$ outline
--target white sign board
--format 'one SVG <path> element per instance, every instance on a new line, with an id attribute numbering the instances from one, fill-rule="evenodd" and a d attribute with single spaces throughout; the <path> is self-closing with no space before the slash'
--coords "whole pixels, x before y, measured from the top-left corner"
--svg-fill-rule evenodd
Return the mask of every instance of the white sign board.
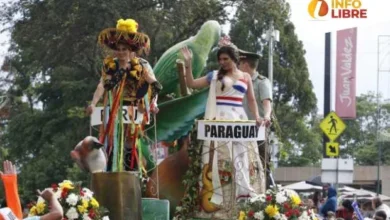
<path id="1" fill-rule="evenodd" d="M 143 120 L 143 113 L 140 113 L 137 109 L 137 107 L 125 106 L 124 105 L 122 111 L 123 123 L 125 124 L 129 124 L 133 123 L 137 124 L 141 124 Z M 91 126 L 101 125 L 103 121 L 103 117 L 104 113 L 103 107 L 95 107 L 93 112 L 91 116 Z M 107 113 L 105 114 L 109 114 L 109 107 L 106 107 Z M 150 120 L 150 117 L 148 117 L 148 120 L 146 124 L 149 124 Z M 133 114 L 130 114 L 130 109 L 133 109 Z M 132 118 L 133 115 L 133 120 Z"/>
<path id="2" fill-rule="evenodd" d="M 198 128 L 197 137 L 199 140 L 222 141 L 258 141 L 265 140 L 265 126 L 258 127 L 255 121 L 225 121 L 203 120 L 198 120 L 198 125 L 197 123 Z"/>
<path id="3" fill-rule="evenodd" d="M 18 219 L 15 215 L 11 210 L 11 209 L 7 207 L 8 208 L 4 208 L 0 209 L 0 214 L 2 218 L 2 219 L 7 220 L 18 220 Z"/>
<path id="4" fill-rule="evenodd" d="M 353 159 L 323 158 L 322 161 L 322 170 L 321 181 L 324 183 L 340 183 L 349 184 L 353 183 L 354 175 L 353 176 L 354 164 Z"/>

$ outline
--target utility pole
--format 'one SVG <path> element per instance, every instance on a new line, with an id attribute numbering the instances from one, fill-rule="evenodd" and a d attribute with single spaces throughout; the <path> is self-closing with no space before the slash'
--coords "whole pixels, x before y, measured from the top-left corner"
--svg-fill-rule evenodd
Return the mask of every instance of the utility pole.
<path id="1" fill-rule="evenodd" d="M 267 40 L 269 44 L 268 51 L 268 78 L 270 82 L 271 90 L 271 91 L 273 95 L 274 86 L 273 79 L 273 59 L 274 41 L 279 42 L 279 35 L 280 35 L 279 31 L 274 29 L 274 23 L 273 19 L 271 19 L 269 28 L 266 32 L 266 40 Z M 273 154 L 271 155 L 277 154 L 274 152 L 278 151 L 278 144 L 277 139 L 274 134 L 274 130 L 273 132 L 271 128 L 271 132 L 270 137 L 272 137 L 271 141 L 268 143 L 271 143 L 272 150 Z M 275 184 L 273 178 L 271 169 L 269 169 L 270 175 L 271 180 L 273 185 Z M 273 158 L 272 160 L 271 158 L 273 164 L 277 166 L 277 159 Z M 266 162 L 264 167 L 265 171 L 265 176 L 267 176 L 267 171 Z M 269 149 L 266 153 L 266 154 L 270 155 L 270 151 Z"/>
<path id="2" fill-rule="evenodd" d="M 280 32 L 279 31 L 274 29 L 274 22 L 275 21 L 271 20 L 269 29 L 267 31 L 267 40 L 269 44 L 268 59 L 268 79 L 270 80 L 272 91 L 273 89 L 273 55 L 274 45 L 274 41 L 279 42 L 279 36 Z"/>
<path id="3" fill-rule="evenodd" d="M 381 59 L 380 61 L 381 52 L 387 54 L 387 51 L 381 51 L 381 44 L 386 43 L 388 46 L 390 43 L 390 35 L 378 35 L 377 40 L 377 89 L 376 93 L 377 98 L 376 102 L 377 106 L 376 129 L 376 142 L 378 147 L 377 164 L 377 195 L 379 195 L 381 190 L 380 189 L 380 170 L 382 155 L 382 141 L 379 140 L 380 133 L 382 132 L 381 129 L 380 119 L 381 115 L 381 108 L 379 94 L 380 73 L 384 72 L 389 73 L 390 69 L 382 69 L 381 66 Z M 387 40 L 384 43 L 383 40 Z"/>

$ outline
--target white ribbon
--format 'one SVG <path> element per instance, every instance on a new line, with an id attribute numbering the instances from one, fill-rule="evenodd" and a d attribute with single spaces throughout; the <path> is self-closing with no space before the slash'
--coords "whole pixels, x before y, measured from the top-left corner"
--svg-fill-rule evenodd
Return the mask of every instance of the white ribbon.
<path id="1" fill-rule="evenodd" d="M 218 171 L 218 151 L 215 149 L 218 145 L 218 143 L 214 141 L 214 152 L 212 168 L 212 176 L 213 192 L 214 190 L 213 195 L 210 201 L 210 202 L 215 204 L 217 205 L 221 205 L 223 201 L 223 197 L 221 184 Z M 216 117 L 216 89 L 217 75 L 217 71 L 215 71 L 214 70 L 212 79 L 210 83 L 210 86 L 208 99 L 206 107 L 205 118 L 207 120 L 214 120 Z M 210 146 L 210 141 L 209 141 L 204 142 Z M 207 157 L 209 157 L 209 153 L 207 153 Z"/>

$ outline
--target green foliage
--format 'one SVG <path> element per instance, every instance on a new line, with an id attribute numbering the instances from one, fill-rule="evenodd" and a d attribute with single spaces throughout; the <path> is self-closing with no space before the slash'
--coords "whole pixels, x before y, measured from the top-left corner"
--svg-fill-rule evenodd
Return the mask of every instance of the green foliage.
<path id="1" fill-rule="evenodd" d="M 347 128 L 340 138 L 340 141 L 343 146 L 341 152 L 344 157 L 353 157 L 358 165 L 377 165 L 378 161 L 378 148 L 380 144 L 383 151 L 382 150 L 381 162 L 387 165 L 390 164 L 390 157 L 388 156 L 390 152 L 389 148 L 390 144 L 389 142 L 384 142 L 376 143 L 377 120 L 379 119 L 379 129 L 388 132 L 390 116 L 390 103 L 385 103 L 381 104 L 381 113 L 379 118 L 378 118 L 376 94 L 370 92 L 357 97 L 357 118 L 354 120 L 345 120 Z"/>
<path id="2" fill-rule="evenodd" d="M 186 187 L 186 191 L 180 203 L 180 206 L 177 206 L 174 216 L 178 219 L 184 219 L 192 214 L 196 210 L 199 205 L 199 198 L 198 200 L 199 193 L 198 188 L 199 190 L 199 175 L 202 170 L 202 150 L 201 141 L 197 141 L 197 133 L 194 129 L 191 134 L 191 144 L 188 149 L 188 155 L 191 162 L 189 168 L 186 173 L 184 177 L 182 182 Z"/>

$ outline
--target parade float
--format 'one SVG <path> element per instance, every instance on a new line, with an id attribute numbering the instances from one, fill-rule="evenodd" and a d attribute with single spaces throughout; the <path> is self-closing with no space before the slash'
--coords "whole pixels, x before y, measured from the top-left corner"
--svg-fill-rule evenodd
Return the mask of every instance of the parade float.
<path id="1" fill-rule="evenodd" d="M 213 194 L 211 172 L 202 160 L 202 155 L 210 153 L 202 151 L 204 141 L 238 140 L 251 141 L 264 140 L 264 130 L 257 130 L 254 121 L 213 121 L 203 120 L 209 95 L 209 89 L 191 90 L 187 88 L 185 79 L 186 73 L 180 49 L 187 46 L 192 52 L 192 71 L 194 79 L 206 74 L 205 68 L 210 55 L 221 39 L 221 27 L 215 20 L 204 23 L 196 35 L 171 47 L 160 58 L 153 69 L 155 75 L 163 90 L 158 91 L 159 101 L 158 106 L 159 110 L 158 114 L 150 114 L 156 91 L 139 78 L 141 59 L 135 58 L 130 61 L 133 66 L 129 74 L 134 76 L 136 90 L 132 93 L 136 100 L 143 100 L 135 105 L 126 105 L 121 97 L 126 78 L 122 75 L 115 80 L 114 90 L 106 91 L 103 106 L 97 107 L 91 115 L 91 126 L 100 127 L 99 139 L 89 136 L 77 144 L 71 155 L 80 168 L 92 174 L 91 188 L 97 201 L 109 211 L 110 219 L 212 219 L 210 218 L 198 218 L 197 213 L 201 210 L 207 213 L 217 212 L 220 208 L 209 202 Z M 285 203 L 280 203 L 280 192 L 267 190 L 267 194 L 260 194 L 250 200 L 246 199 L 242 205 L 232 201 L 228 219 L 288 219 L 292 216 L 301 217 L 305 214 L 311 218 L 311 213 L 298 204 L 299 197 L 286 195 Z M 219 135 L 207 137 L 199 133 L 199 129 L 205 134 L 204 130 L 213 126 L 226 128 L 228 130 L 247 129 L 250 137 L 223 136 Z M 143 34 L 137 37 L 136 30 L 125 29 L 124 39 L 143 48 L 149 45 L 148 39 Z M 107 29 L 100 41 L 104 44 L 109 44 L 122 37 L 116 29 Z M 158 147 L 165 146 L 173 146 L 177 149 L 157 165 L 157 158 Z M 114 74 L 118 64 L 111 58 L 104 60 L 105 72 Z M 226 181 L 222 180 L 223 184 L 232 183 L 237 177 L 230 172 L 220 174 Z M 249 167 L 252 176 L 263 172 L 259 167 Z M 126 143 L 129 148 L 130 159 L 125 157 Z M 288 203 L 292 206 L 291 216 L 288 208 L 282 209 Z M 234 198 L 235 194 L 233 189 L 229 197 Z M 213 163 L 210 155 L 209 166 Z M 266 200 L 273 194 L 272 200 Z M 222 129 L 217 128 L 212 134 Z"/>
<path id="2" fill-rule="evenodd" d="M 189 135 L 194 128 L 195 120 L 200 118 L 204 115 L 207 90 L 184 92 L 182 83 L 184 75 L 180 70 L 179 53 L 181 47 L 186 46 L 192 49 L 194 56 L 193 67 L 197 77 L 203 74 L 209 54 L 220 38 L 221 28 L 217 21 L 209 21 L 204 24 L 195 36 L 177 44 L 165 52 L 154 67 L 154 73 L 157 79 L 161 84 L 163 89 L 159 93 L 159 113 L 153 117 L 147 104 L 152 102 L 152 97 L 148 96 L 149 92 L 144 93 L 144 101 L 147 112 L 141 113 L 137 107 L 124 106 L 115 96 L 115 91 L 106 95 L 103 106 L 96 108 L 91 117 L 91 126 L 102 127 L 99 134 L 111 134 L 111 139 L 102 137 L 98 140 L 88 137 L 77 145 L 71 156 L 81 168 L 92 173 L 92 183 L 91 188 L 95 193 L 96 199 L 109 210 L 111 219 L 142 219 L 142 210 L 147 210 L 148 218 L 159 216 L 168 219 L 170 207 L 171 216 L 185 194 L 186 187 L 182 182 L 189 165 L 188 146 L 190 142 Z M 122 149 L 124 145 L 118 144 L 124 140 L 120 135 L 123 123 L 132 128 L 132 155 L 136 155 L 137 166 L 131 166 L 130 172 L 120 165 L 123 160 Z M 156 145 L 163 142 L 176 142 L 178 150 L 156 167 Z M 96 166 L 90 161 L 102 159 L 102 152 L 107 152 L 107 144 L 114 143 L 110 150 L 118 159 L 106 161 L 110 167 L 109 172 L 101 172 L 97 169 L 89 168 Z M 141 199 L 141 183 L 146 184 L 143 201 Z M 166 207 L 163 214 L 153 210 L 162 206 Z M 119 109 L 123 109 L 122 113 L 112 114 Z M 104 64 L 110 69 L 110 63 L 106 60 Z M 164 98 L 168 95 L 175 98 Z M 139 131 L 136 135 L 133 130 Z M 108 108 L 106 103 L 111 103 Z"/>
<path id="3" fill-rule="evenodd" d="M 180 49 L 187 45 L 193 52 L 193 70 L 194 78 L 204 75 L 209 55 L 220 39 L 221 28 L 217 21 L 209 21 L 202 25 L 197 35 L 175 45 L 164 53 L 153 69 L 157 79 L 161 84 L 163 89 L 159 93 L 159 113 L 153 116 L 147 106 L 151 98 L 149 88 L 143 95 L 146 112 L 137 111 L 139 106 L 130 107 L 123 105 L 122 100 L 115 97 L 115 91 L 107 95 L 104 101 L 105 105 L 96 108 L 91 117 L 91 126 L 104 128 L 99 131 L 107 138 L 88 136 L 77 144 L 71 153 L 72 157 L 81 169 L 92 174 L 91 190 L 71 181 L 65 181 L 51 187 L 63 207 L 66 219 L 108 219 L 105 215 L 109 214 L 109 219 L 197 219 L 194 214 L 203 209 L 210 213 L 218 209 L 212 206 L 208 208 L 204 205 L 212 197 L 206 183 L 201 191 L 198 183 L 207 180 L 207 170 L 202 162 L 202 141 L 211 140 L 199 134 L 199 125 L 204 128 L 211 123 L 203 120 L 207 103 L 209 89 L 189 90 L 186 85 L 184 65 L 181 61 Z M 276 187 L 232 207 L 231 219 L 276 219 L 290 219 L 315 220 L 315 214 L 303 206 L 298 194 Z M 133 138 L 129 142 L 133 147 L 130 155 L 136 155 L 137 166 L 129 164 L 130 170 L 123 166 L 123 145 L 119 144 L 125 139 L 120 132 L 125 131 L 124 125 L 131 126 Z M 48 207 L 41 198 L 30 209 L 30 216 L 41 215 L 47 213 Z M 162 145 L 174 147 L 177 149 L 157 165 L 157 151 Z M 258 130 L 254 130 L 252 138 L 257 141 Z M 111 114 L 114 107 L 121 110 L 115 115 Z M 107 150 L 113 154 L 114 159 L 107 157 Z M 106 129 L 111 122 L 112 129 Z M 225 121 L 214 122 L 222 125 Z M 106 59 L 105 64 L 110 67 L 110 64 Z M 216 136 L 210 138 L 222 138 Z"/>

